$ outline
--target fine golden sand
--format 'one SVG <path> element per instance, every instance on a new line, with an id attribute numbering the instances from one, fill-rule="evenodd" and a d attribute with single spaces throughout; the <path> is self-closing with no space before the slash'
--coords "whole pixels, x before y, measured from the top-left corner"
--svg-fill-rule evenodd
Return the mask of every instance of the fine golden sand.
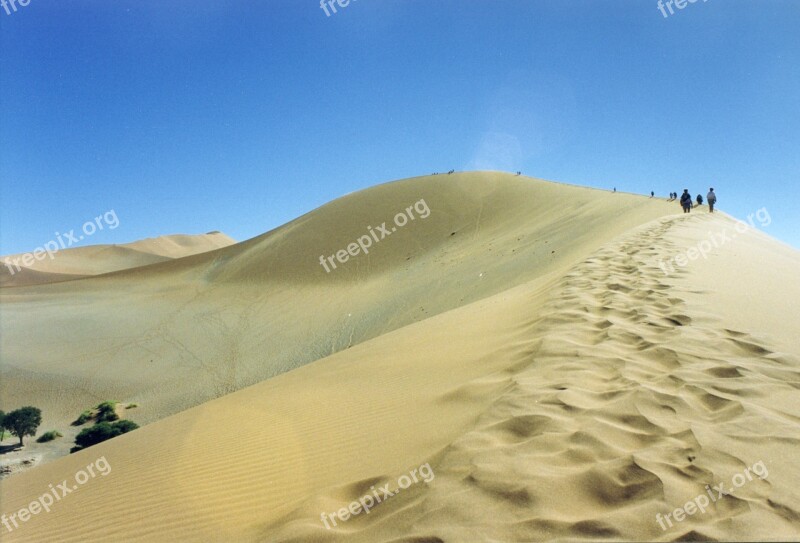
<path id="1" fill-rule="evenodd" d="M 701 208 L 684 216 L 674 202 L 570 186 L 498 173 L 480 172 L 403 180 L 351 194 L 252 240 L 191 256 L 82 279 L 1 289 L 2 409 L 33 404 L 43 408 L 46 429 L 59 428 L 104 398 L 140 404 L 130 417 L 147 425 L 133 432 L 0 481 L 0 512 L 13 513 L 102 456 L 112 469 L 10 532 L 0 526 L 3 541 L 342 541 L 387 542 L 600 540 L 795 539 L 800 538 L 800 468 L 795 460 L 800 436 L 800 337 L 796 334 L 800 253 L 751 228 L 738 233 L 733 218 Z M 422 199 L 431 210 L 328 274 L 318 262 Z M 386 484 L 396 491 L 399 477 L 427 464 L 436 477 L 413 484 L 382 503 L 328 529 L 322 519 Z M 701 495 L 759 463 L 769 471 L 664 530 L 656 520 Z M 735 236 L 672 271 L 659 265 L 726 231 Z"/>

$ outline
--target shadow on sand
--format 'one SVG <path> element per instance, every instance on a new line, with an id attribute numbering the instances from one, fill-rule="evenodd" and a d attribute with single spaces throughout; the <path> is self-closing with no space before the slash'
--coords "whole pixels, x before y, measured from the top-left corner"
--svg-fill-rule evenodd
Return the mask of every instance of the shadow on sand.
<path id="1" fill-rule="evenodd" d="M 18 443 L 16 443 L 12 445 L 0 445 L 0 455 L 4 454 L 18 450 L 22 448 Z"/>

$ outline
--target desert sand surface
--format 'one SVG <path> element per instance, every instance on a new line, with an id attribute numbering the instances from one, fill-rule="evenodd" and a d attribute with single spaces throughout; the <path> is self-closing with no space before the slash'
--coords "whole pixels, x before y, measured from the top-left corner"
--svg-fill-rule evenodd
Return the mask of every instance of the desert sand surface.
<path id="1" fill-rule="evenodd" d="M 3 406 L 33 404 L 43 407 L 47 429 L 63 424 L 88 406 L 109 398 L 141 404 L 131 416 L 146 427 L 0 481 L 2 513 L 15 512 L 101 457 L 112 467 L 4 536 L 3 541 L 379 541 L 391 542 L 601 540 L 800 539 L 800 468 L 795 460 L 800 438 L 800 340 L 795 331 L 800 253 L 753 228 L 737 233 L 737 223 L 724 213 L 682 215 L 674 202 L 576 187 L 490 171 L 402 180 L 348 195 L 262 236 L 211 252 L 90 278 L 0 291 Z M 422 199 L 431 211 L 328 274 L 318 261 Z M 414 483 L 365 512 L 328 528 L 322 519 L 379 488 L 398 489 L 399 478 L 426 465 L 435 476 Z M 673 511 L 723 482 L 727 490 L 744 473 L 751 477 L 733 492 L 678 522 Z M 732 234 L 702 257 L 665 271 L 663 263 L 704 246 L 711 232 Z M 656 518 L 672 513 L 674 518 L 663 530 Z"/>
<path id="2" fill-rule="evenodd" d="M 474 173 L 445 176 L 422 177 L 381 185 L 338 199 L 260 237 L 210 252 L 74 281 L 0 290 L 1 389 L 4 404 L 21 405 L 36 399 L 45 414 L 44 426 L 64 426 L 85 409 L 107 399 L 138 403 L 136 422 L 149 423 L 345 349 L 388 332 L 550 274 L 557 274 L 583 255 L 637 224 L 674 211 L 674 206 L 663 201 L 563 185 L 498 173 Z M 319 255 L 331 255 L 421 200 L 431 212 L 426 218 L 417 217 L 363 254 L 328 272 L 319 264 Z"/>
<path id="3" fill-rule="evenodd" d="M 114 245 L 96 245 L 62 249 L 52 253 L 52 258 L 47 254 L 40 260 L 36 260 L 29 266 L 23 265 L 21 254 L 0 257 L 0 262 L 7 263 L 0 268 L 0 287 L 13 287 L 37 285 L 98 275 L 114 271 L 139 267 L 205 252 L 234 244 L 235 240 L 220 232 L 215 231 L 199 235 L 168 235 L 136 241 L 131 243 Z"/>

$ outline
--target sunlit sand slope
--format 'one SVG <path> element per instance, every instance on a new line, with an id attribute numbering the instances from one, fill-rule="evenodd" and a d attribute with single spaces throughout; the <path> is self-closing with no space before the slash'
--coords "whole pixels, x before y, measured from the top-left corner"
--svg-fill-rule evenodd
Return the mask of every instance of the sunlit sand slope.
<path id="1" fill-rule="evenodd" d="M 584 225 L 572 223 L 576 239 L 570 257 L 556 257 L 536 275 L 482 299 L 398 329 L 282 375 L 170 417 L 126 435 L 0 483 L 3 512 L 13 512 L 102 455 L 113 468 L 112 473 L 95 479 L 5 537 L 10 541 L 469 541 L 745 539 L 797 539 L 800 532 L 800 469 L 795 459 L 800 437 L 800 341 L 790 326 L 800 294 L 798 252 L 751 231 L 666 274 L 659 264 L 699 246 L 709 231 L 733 230 L 733 221 L 724 214 L 658 217 L 616 235 L 612 220 L 591 230 L 601 243 L 580 236 Z M 385 485 L 396 491 L 399 478 L 427 463 L 436 475 L 327 530 L 322 518 Z M 674 512 L 721 483 L 731 493 L 678 521 Z M 734 291 L 749 291 L 737 304 Z M 458 288 L 442 280 L 440 291 Z"/>
<path id="2" fill-rule="evenodd" d="M 505 174 L 484 172 L 416 178 L 382 185 L 340 198 L 271 232 L 245 242 L 198 255 L 69 282 L 0 290 L 0 367 L 2 408 L 35 403 L 44 410 L 45 426 L 65 425 L 88 407 L 108 398 L 140 404 L 131 415 L 139 423 L 148 423 L 327 356 L 399 328 L 539 278 L 557 274 L 622 231 L 674 211 L 674 205 L 659 200 L 576 187 Z M 326 271 L 318 259 L 339 253 L 364 236 L 374 239 L 368 254 L 361 253 Z M 414 215 L 401 227 L 396 214 Z M 377 233 L 382 226 L 391 234 Z"/>

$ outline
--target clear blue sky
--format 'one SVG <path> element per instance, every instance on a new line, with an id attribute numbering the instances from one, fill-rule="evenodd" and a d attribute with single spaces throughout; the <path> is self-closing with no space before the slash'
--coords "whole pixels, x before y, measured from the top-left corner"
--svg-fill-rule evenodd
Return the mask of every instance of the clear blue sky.
<path id="1" fill-rule="evenodd" d="M 121 243 L 158 235 L 222 230 L 239 241 L 263 233 L 343 194 L 385 181 L 452 169 L 502 169 L 569 183 L 641 193 L 717 189 L 720 207 L 741 218 L 765 206 L 773 219 L 767 233 L 800 248 L 800 3 L 796 0 L 699 0 L 665 18 L 654 0 L 600 1 L 548 0 L 355 0 L 328 18 L 316 0 L 256 1 L 194 0 L 32 0 L 9 15 L 0 7 L 0 255 L 28 251 L 112 208 L 119 218 L 119 228 L 99 232 L 82 243 Z"/>

